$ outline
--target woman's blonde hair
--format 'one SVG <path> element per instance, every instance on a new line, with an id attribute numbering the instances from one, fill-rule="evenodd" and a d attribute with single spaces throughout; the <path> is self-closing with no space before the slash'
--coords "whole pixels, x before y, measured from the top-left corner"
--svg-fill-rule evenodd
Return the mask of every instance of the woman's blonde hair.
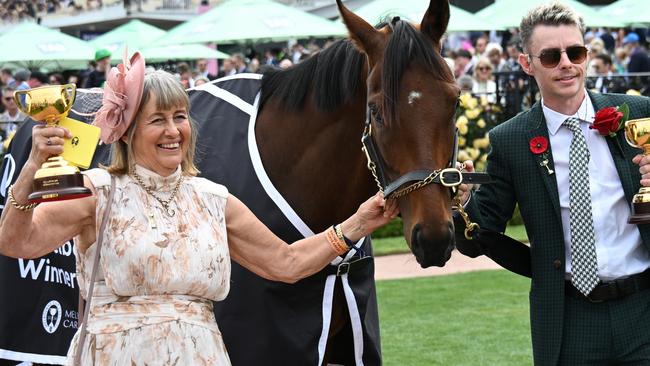
<path id="1" fill-rule="evenodd" d="M 107 169 L 110 173 L 119 175 L 128 174 L 134 169 L 135 163 L 134 153 L 132 144 L 135 132 L 135 128 L 144 106 L 149 102 L 150 98 L 155 98 L 155 104 L 157 109 L 162 110 L 168 110 L 174 108 L 184 108 L 189 112 L 189 99 L 187 93 L 180 82 L 170 73 L 160 70 L 146 72 L 144 79 L 143 95 L 135 117 L 133 122 L 126 132 L 126 143 L 122 138 L 113 143 L 111 147 L 111 162 Z M 190 140 L 181 165 L 181 169 L 184 175 L 195 176 L 200 172 L 194 162 L 197 134 L 192 121 L 190 119 L 191 129 Z"/>
<path id="2" fill-rule="evenodd" d="M 473 76 L 475 80 L 478 80 L 478 76 L 479 74 L 478 69 L 482 66 L 487 66 L 492 72 L 494 71 L 494 67 L 489 59 L 485 56 L 480 56 L 477 61 L 473 68 Z M 489 79 L 489 80 L 493 79 L 493 75 L 491 73 Z"/>

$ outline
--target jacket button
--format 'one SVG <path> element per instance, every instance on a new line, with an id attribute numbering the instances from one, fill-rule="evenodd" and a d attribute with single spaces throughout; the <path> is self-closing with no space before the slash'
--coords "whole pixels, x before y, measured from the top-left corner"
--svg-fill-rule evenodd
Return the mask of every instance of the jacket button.
<path id="1" fill-rule="evenodd" d="M 561 260 L 557 259 L 553 261 L 553 265 L 555 269 L 561 269 L 562 264 Z"/>

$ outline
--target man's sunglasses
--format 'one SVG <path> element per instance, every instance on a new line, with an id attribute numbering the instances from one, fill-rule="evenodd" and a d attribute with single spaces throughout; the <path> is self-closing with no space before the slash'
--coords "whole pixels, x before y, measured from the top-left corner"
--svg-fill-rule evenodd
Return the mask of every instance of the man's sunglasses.
<path id="1" fill-rule="evenodd" d="M 563 50 L 556 48 L 551 48 L 542 50 L 539 55 L 530 55 L 531 57 L 535 57 L 539 58 L 542 65 L 546 68 L 555 68 L 560 62 L 562 53 L 566 52 L 568 59 L 574 64 L 580 64 L 586 60 L 587 55 L 588 51 L 586 47 L 582 46 L 571 46 Z"/>

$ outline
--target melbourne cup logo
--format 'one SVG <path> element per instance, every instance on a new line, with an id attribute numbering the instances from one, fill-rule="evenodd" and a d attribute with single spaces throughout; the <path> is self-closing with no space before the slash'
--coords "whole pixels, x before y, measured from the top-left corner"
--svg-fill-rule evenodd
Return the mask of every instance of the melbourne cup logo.
<path id="1" fill-rule="evenodd" d="M 45 307 L 42 314 L 42 324 L 45 330 L 50 334 L 54 333 L 57 329 L 61 321 L 62 313 L 62 309 L 60 303 L 55 300 L 51 300 Z"/>

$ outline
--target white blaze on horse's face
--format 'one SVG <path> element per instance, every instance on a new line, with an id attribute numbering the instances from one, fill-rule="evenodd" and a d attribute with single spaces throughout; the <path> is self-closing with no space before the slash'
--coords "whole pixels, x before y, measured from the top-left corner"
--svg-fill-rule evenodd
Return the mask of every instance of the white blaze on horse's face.
<path id="1" fill-rule="evenodd" d="M 421 98 L 422 97 L 422 93 L 414 90 L 415 91 L 411 91 L 408 96 L 408 104 L 412 107 L 415 102 L 415 101 Z"/>

